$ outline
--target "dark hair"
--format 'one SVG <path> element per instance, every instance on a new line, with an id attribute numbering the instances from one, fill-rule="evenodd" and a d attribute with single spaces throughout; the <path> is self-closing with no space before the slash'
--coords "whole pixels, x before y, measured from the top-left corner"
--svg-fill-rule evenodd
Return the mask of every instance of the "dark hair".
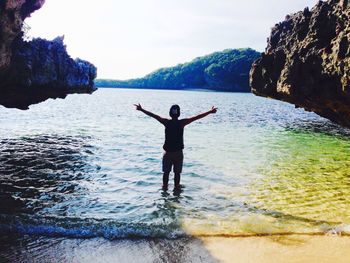
<path id="1" fill-rule="evenodd" d="M 170 117 L 174 118 L 175 117 L 179 117 L 180 115 L 180 106 L 175 104 L 176 105 L 172 105 L 169 111 L 169 113 Z"/>

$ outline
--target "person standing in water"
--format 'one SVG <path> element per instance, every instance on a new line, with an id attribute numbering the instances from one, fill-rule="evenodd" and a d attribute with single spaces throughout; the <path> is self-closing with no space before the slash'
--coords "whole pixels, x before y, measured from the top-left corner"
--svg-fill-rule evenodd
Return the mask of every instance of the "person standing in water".
<path id="1" fill-rule="evenodd" d="M 180 109 L 179 105 L 172 105 L 169 112 L 171 119 L 163 118 L 153 113 L 142 108 L 141 104 L 133 104 L 136 106 L 136 110 L 140 111 L 149 116 L 155 119 L 161 123 L 165 126 L 165 142 L 163 146 L 164 152 L 162 161 L 163 179 L 163 189 L 167 191 L 168 185 L 169 177 L 172 167 L 174 172 L 174 186 L 175 190 L 180 190 L 180 178 L 182 170 L 183 162 L 183 155 L 184 143 L 183 137 L 184 127 L 196 120 L 203 118 L 212 113 L 217 113 L 217 108 L 213 106 L 209 111 L 205 112 L 193 117 L 179 120 L 180 114 Z"/>

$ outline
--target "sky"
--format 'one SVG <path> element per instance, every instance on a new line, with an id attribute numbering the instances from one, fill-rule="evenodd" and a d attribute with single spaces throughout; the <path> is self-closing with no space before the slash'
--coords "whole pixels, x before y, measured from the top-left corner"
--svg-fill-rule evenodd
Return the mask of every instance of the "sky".
<path id="1" fill-rule="evenodd" d="M 143 76 L 159 68 L 171 66 L 189 61 L 197 57 L 230 48 L 239 48 L 250 47 L 258 51 L 264 51 L 267 38 L 270 34 L 271 27 L 284 19 L 285 15 L 302 10 L 307 6 L 313 7 L 319 0 L 98 0 L 46 0 L 44 6 L 25 21 L 30 28 L 28 32 L 29 36 L 50 39 L 64 35 L 68 53 L 74 58 L 78 57 L 91 62 L 98 68 L 98 78 L 127 79 Z"/>

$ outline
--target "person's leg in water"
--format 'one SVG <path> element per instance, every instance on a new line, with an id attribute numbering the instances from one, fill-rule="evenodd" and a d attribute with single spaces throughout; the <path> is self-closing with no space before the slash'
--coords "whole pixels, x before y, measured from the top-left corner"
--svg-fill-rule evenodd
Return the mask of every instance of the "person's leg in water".
<path id="1" fill-rule="evenodd" d="M 169 172 L 164 172 L 163 175 L 163 187 L 162 185 L 163 190 L 167 190 L 168 188 L 169 174 Z"/>
<path id="2" fill-rule="evenodd" d="M 179 173 L 175 173 L 174 180 L 174 188 L 176 189 L 180 189 L 180 180 L 181 174 Z"/>
<path id="3" fill-rule="evenodd" d="M 177 151 L 174 157 L 174 188 L 175 190 L 179 190 L 181 186 L 180 183 L 181 175 L 183 164 L 183 152 L 181 151 Z"/>
<path id="4" fill-rule="evenodd" d="M 170 156 L 170 154 L 166 152 L 164 152 L 162 162 L 163 180 L 163 184 L 162 188 L 163 190 L 167 190 L 168 188 L 169 175 L 172 167 L 172 162 Z"/>

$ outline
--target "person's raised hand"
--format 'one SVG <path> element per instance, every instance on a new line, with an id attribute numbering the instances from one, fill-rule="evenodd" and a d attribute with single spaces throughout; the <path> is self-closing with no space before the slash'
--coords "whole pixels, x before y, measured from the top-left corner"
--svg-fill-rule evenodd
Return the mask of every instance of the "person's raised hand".
<path id="1" fill-rule="evenodd" d="M 136 104 L 133 105 L 136 107 L 136 110 L 141 111 L 142 109 L 142 107 L 140 103 Z"/>
<path id="2" fill-rule="evenodd" d="M 210 111 L 210 113 L 216 113 L 218 108 L 213 106 L 212 107 Z"/>

